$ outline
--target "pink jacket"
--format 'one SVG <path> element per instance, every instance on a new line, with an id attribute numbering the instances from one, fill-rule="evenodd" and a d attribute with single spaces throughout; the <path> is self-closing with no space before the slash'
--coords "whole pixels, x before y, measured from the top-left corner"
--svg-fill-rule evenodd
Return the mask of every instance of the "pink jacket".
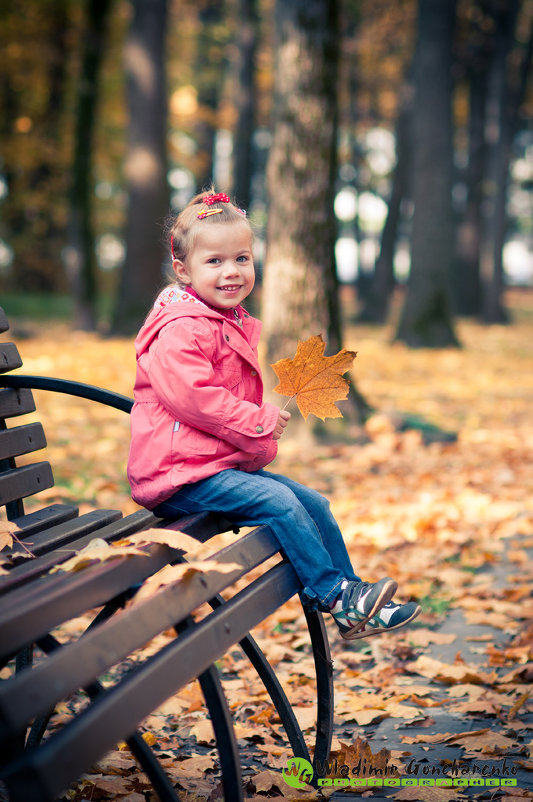
<path id="1" fill-rule="evenodd" d="M 171 303 L 158 301 L 136 337 L 137 370 L 131 419 L 131 441 L 128 470 L 133 500 L 151 510 L 185 484 L 194 482 L 229 468 L 252 471 L 262 468 L 273 460 L 277 451 L 277 442 L 271 438 L 280 413 L 278 407 L 262 401 L 263 387 L 257 349 L 261 323 L 242 310 L 242 329 L 236 322 L 179 290 L 180 299 Z"/>

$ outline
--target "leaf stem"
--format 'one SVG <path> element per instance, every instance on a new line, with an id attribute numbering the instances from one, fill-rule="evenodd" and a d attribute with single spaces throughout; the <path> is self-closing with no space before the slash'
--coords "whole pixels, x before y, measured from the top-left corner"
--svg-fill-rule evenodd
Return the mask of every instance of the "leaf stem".
<path id="1" fill-rule="evenodd" d="M 37 557 L 14 532 L 10 532 L 11 536 L 16 543 L 22 547 L 24 551 L 26 551 L 29 556 L 33 558 Z"/>

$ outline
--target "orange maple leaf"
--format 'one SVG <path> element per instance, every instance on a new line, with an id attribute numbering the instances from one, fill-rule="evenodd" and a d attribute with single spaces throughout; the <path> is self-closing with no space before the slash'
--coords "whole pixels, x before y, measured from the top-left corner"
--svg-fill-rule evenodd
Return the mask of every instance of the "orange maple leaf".
<path id="1" fill-rule="evenodd" d="M 280 382 L 273 390 L 279 394 L 296 398 L 298 408 L 305 419 L 312 413 L 323 420 L 327 417 L 343 417 L 340 411 L 333 402 L 344 399 L 348 396 L 349 381 L 342 376 L 350 368 L 357 353 L 343 349 L 333 356 L 324 357 L 325 343 L 321 335 L 315 335 L 304 341 L 299 341 L 294 359 L 284 358 L 271 365 Z"/>

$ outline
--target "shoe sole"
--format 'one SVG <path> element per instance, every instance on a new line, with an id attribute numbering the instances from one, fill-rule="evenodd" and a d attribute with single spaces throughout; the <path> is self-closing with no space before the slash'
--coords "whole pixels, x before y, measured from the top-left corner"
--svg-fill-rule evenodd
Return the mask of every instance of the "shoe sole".
<path id="1" fill-rule="evenodd" d="M 370 636 L 394 631 L 412 622 L 420 613 L 422 608 L 419 605 L 412 615 L 406 620 L 392 627 L 380 627 L 362 631 L 359 627 L 352 635 L 352 632 L 344 633 L 341 632 L 341 637 L 347 640 L 352 640 L 359 639 Z"/>
<path id="2" fill-rule="evenodd" d="M 398 586 L 397 582 L 391 578 L 387 578 L 382 587 L 379 595 L 375 601 L 373 606 L 367 616 L 351 629 L 346 632 L 340 631 L 342 637 L 347 640 L 355 639 L 359 637 L 364 637 L 360 633 L 362 627 L 385 605 L 393 598 Z"/>

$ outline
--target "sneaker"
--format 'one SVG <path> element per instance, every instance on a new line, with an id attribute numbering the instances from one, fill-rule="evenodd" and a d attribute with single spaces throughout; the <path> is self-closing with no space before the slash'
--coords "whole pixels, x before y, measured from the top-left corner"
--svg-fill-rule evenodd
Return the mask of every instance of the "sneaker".
<path id="1" fill-rule="evenodd" d="M 397 588 L 397 583 L 388 576 L 375 583 L 356 581 L 347 581 L 335 604 L 330 611 L 344 639 L 351 639 L 363 636 L 358 634 L 361 630 L 376 614 L 380 609 L 390 601 Z"/>
<path id="2" fill-rule="evenodd" d="M 350 639 L 360 638 L 395 630 L 406 625 L 415 619 L 421 611 L 420 605 L 415 602 L 410 602 L 403 604 L 398 604 L 393 601 L 389 601 L 354 634 L 347 637 Z M 341 632 L 341 634 L 345 639 L 347 636 Z"/>

